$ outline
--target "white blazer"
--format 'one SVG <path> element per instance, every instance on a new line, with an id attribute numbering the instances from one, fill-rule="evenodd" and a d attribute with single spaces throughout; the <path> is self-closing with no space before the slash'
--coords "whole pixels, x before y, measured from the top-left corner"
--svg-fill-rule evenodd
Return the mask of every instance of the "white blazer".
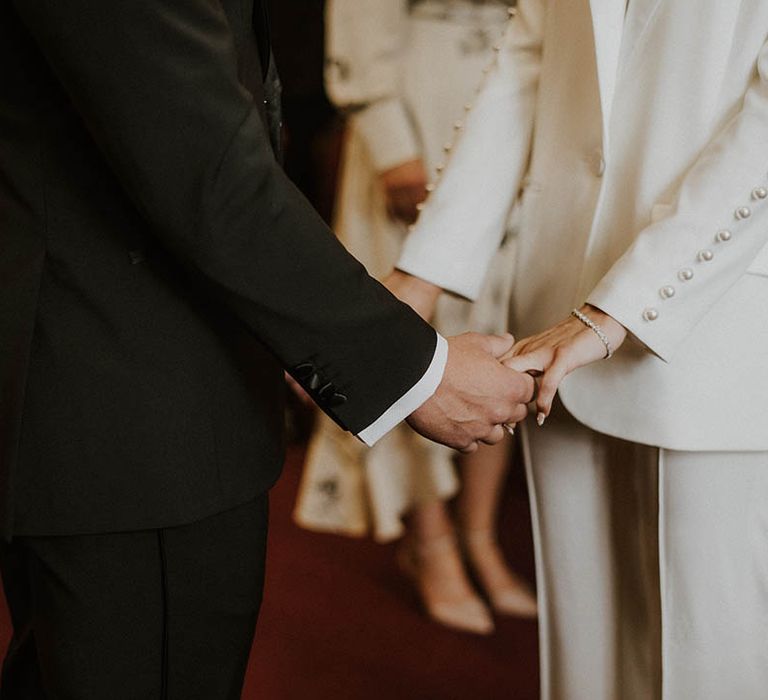
<path id="1" fill-rule="evenodd" d="M 522 0 L 487 74 L 442 177 L 407 243 L 398 268 L 473 299 L 503 235 L 505 221 L 522 188 L 519 251 L 513 300 L 513 329 L 521 338 L 558 322 L 587 300 L 620 321 L 634 335 L 613 358 L 576 371 L 561 385 L 560 398 L 578 420 L 598 431 L 637 442 L 682 450 L 768 450 L 768 39 L 768 1 L 759 0 L 630 0 L 625 18 L 625 0 Z"/>

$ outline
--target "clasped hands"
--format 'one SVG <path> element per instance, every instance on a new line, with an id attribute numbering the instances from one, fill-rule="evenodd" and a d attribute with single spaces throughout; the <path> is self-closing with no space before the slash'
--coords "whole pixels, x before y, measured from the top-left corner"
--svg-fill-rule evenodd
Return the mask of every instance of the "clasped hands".
<path id="1" fill-rule="evenodd" d="M 606 346 L 594 331 L 575 317 L 570 316 L 548 330 L 515 343 L 513 336 L 485 336 L 471 333 L 449 339 L 449 356 L 443 381 L 434 396 L 408 419 L 410 426 L 427 437 L 465 452 L 475 451 L 480 443 L 495 444 L 506 436 L 505 426 L 516 424 L 527 417 L 529 403 L 534 403 L 538 424 L 542 425 L 550 413 L 557 390 L 565 376 L 576 369 L 606 357 Z M 383 282 L 390 290 L 428 321 L 433 314 L 437 300 L 442 290 L 436 286 L 396 270 Z M 626 339 L 626 329 L 609 315 L 588 304 L 579 310 L 602 329 L 615 352 Z"/>
<path id="2" fill-rule="evenodd" d="M 558 389 L 563 379 L 574 370 L 592 363 L 606 359 L 606 346 L 595 331 L 574 316 L 570 316 L 548 330 L 524 339 L 516 344 L 501 360 L 504 365 L 514 370 L 527 373 L 537 378 L 538 389 L 535 400 L 537 423 L 541 426 L 549 415 Z M 586 304 L 578 310 L 603 331 L 614 353 L 623 343 L 627 334 L 626 329 L 613 318 L 595 307 Z"/>

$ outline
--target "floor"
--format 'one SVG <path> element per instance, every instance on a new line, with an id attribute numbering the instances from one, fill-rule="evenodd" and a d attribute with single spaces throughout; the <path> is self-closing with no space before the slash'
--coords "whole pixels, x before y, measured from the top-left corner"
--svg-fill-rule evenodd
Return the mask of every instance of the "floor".
<path id="1" fill-rule="evenodd" d="M 449 631 L 429 622 L 420 611 L 417 598 L 393 565 L 394 547 L 300 530 L 291 522 L 291 511 L 300 474 L 301 450 L 291 451 L 283 478 L 275 490 L 272 503 L 273 522 L 266 599 L 252 656 L 244 698 L 266 698 L 270 700 L 345 699 L 387 700 L 396 699 L 492 700 L 496 699 L 533 700 L 538 697 L 536 623 L 512 619 L 497 619 L 497 633 L 486 639 Z M 502 522 L 502 543 L 515 569 L 533 581 L 533 559 L 528 505 L 524 479 L 520 471 L 514 471 L 505 494 Z"/>
<path id="2" fill-rule="evenodd" d="M 535 622 L 508 619 L 497 620 L 497 632 L 489 638 L 480 638 L 449 631 L 429 622 L 421 612 L 415 595 L 393 566 L 393 546 L 303 531 L 292 523 L 291 512 L 300 475 L 303 452 L 301 448 L 290 449 L 285 472 L 272 497 L 272 520 L 266 596 L 248 670 L 243 700 L 416 700 L 536 700 L 538 682 Z M 502 521 L 502 542 L 510 560 L 519 572 L 533 580 L 531 532 L 524 480 L 519 471 L 513 471 L 505 494 Z M 0 644 L 7 645 L 10 629 L 6 607 L 0 604 Z"/>

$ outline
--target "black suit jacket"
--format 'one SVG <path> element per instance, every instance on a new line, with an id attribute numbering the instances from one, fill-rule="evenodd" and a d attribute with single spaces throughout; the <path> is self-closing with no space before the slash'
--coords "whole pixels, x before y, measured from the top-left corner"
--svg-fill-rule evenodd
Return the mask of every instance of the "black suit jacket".
<path id="1" fill-rule="evenodd" d="M 422 376 L 437 342 L 432 329 L 378 285 L 342 247 L 281 171 L 269 142 L 271 97 L 265 92 L 261 56 L 267 56 L 261 4 L 241 0 L 0 0 L 0 469 L 4 534 L 58 534 L 125 530 L 185 523 L 243 502 L 272 485 L 282 461 L 282 367 L 288 367 L 338 423 L 355 433 L 368 425 Z"/>

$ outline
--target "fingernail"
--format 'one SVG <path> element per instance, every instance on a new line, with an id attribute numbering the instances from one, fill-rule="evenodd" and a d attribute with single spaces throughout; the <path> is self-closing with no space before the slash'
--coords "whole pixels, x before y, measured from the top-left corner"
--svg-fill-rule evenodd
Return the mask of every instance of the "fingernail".
<path id="1" fill-rule="evenodd" d="M 544 423 L 547 417 L 545 413 L 541 412 L 540 411 L 537 415 L 536 421 L 539 427 L 543 426 Z"/>

